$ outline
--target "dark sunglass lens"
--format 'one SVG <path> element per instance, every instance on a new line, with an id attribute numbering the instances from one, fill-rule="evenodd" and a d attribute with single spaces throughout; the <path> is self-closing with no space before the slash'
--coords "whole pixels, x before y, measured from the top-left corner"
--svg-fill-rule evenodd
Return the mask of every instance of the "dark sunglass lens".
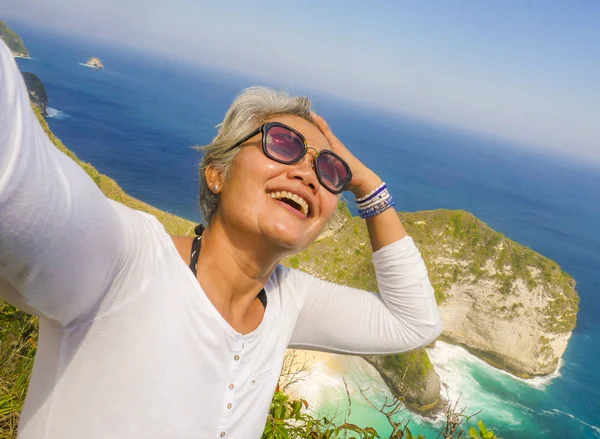
<path id="1" fill-rule="evenodd" d="M 293 163 L 301 156 L 305 148 L 303 140 L 295 133 L 286 128 L 279 126 L 274 126 L 268 129 L 266 141 L 267 152 L 276 160 L 286 163 Z"/>
<path id="2" fill-rule="evenodd" d="M 339 158 L 331 154 L 325 153 L 321 153 L 317 158 L 317 163 L 319 174 L 322 184 L 332 191 L 340 191 L 344 186 L 347 183 L 348 173 L 346 166 Z"/>

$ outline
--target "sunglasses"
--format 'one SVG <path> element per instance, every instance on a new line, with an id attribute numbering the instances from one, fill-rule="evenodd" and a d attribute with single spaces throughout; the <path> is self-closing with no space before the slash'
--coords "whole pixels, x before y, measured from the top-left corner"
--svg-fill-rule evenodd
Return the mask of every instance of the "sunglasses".
<path id="1" fill-rule="evenodd" d="M 329 150 L 318 151 L 313 147 L 309 145 L 303 135 L 287 125 L 277 122 L 270 122 L 262 125 L 231 147 L 230 151 L 241 145 L 259 133 L 263 133 L 262 144 L 264 154 L 271 159 L 282 164 L 293 164 L 301 160 L 306 155 L 308 148 L 315 149 L 314 167 L 317 178 L 321 185 L 331 193 L 336 194 L 343 192 L 352 179 L 352 174 L 349 166 L 340 156 Z"/>

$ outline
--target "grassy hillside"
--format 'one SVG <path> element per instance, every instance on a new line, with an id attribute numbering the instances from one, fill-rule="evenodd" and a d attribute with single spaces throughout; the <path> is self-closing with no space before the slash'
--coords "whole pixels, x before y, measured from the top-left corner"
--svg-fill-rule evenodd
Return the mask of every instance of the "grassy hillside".
<path id="1" fill-rule="evenodd" d="M 514 241 L 507 238 L 468 212 L 439 209 L 439 210 L 397 214 L 417 244 L 427 265 L 438 303 L 443 302 L 452 284 L 478 281 L 483 278 L 493 279 L 497 286 L 498 306 L 500 310 L 506 297 L 516 293 L 514 286 L 518 279 L 532 289 L 539 285 L 543 287 L 544 292 L 552 298 L 544 311 L 546 315 L 546 329 L 552 332 L 569 332 L 575 327 L 579 301 L 573 278 L 561 270 L 557 263 Z M 365 221 L 348 215 L 348 219 L 344 226 L 334 234 L 313 244 L 309 249 L 286 260 L 286 265 L 306 271 L 320 278 L 371 291 L 377 291 L 377 284 L 371 258 L 370 243 Z M 393 355 L 386 362 L 388 371 L 395 369 L 400 376 L 405 376 L 407 385 L 412 389 L 423 388 L 433 366 L 424 350 L 414 353 Z M 511 309 L 503 313 L 510 317 Z"/>
<path id="2" fill-rule="evenodd" d="M 547 318 L 545 329 L 551 332 L 562 333 L 572 331 L 575 327 L 579 301 L 579 297 L 575 289 L 575 280 L 568 274 L 564 272 L 556 262 L 504 236 L 468 212 L 441 210 L 399 214 L 408 231 L 418 244 L 429 269 L 430 276 L 439 301 L 444 300 L 445 294 L 451 285 L 458 281 L 476 282 L 481 279 L 493 280 L 496 284 L 499 305 L 509 296 L 517 294 L 515 286 L 519 280 L 531 290 L 541 287 L 545 295 L 552 299 L 545 311 Z"/>
<path id="3" fill-rule="evenodd" d="M 575 287 L 575 280 L 560 268 L 557 263 L 522 245 L 504 236 L 468 212 L 439 209 L 432 211 L 422 211 L 411 213 L 397 213 L 408 231 L 417 244 L 427 265 L 438 303 L 443 302 L 447 291 L 454 282 L 461 281 L 474 282 L 482 278 L 492 279 L 497 283 L 499 299 L 514 293 L 513 286 L 518 278 L 532 289 L 539 285 L 554 299 L 551 307 L 546 310 L 548 317 L 548 329 L 557 332 L 571 331 L 575 326 L 579 300 Z M 357 217 L 350 217 L 344 226 L 334 235 L 319 241 L 305 251 L 287 259 L 287 264 L 311 273 L 321 278 L 375 292 L 377 287 L 373 266 L 371 261 L 369 240 L 365 222 Z"/>
<path id="4" fill-rule="evenodd" d="M 5 42 L 9 48 L 14 54 L 24 56 L 29 56 L 29 53 L 25 45 L 20 36 L 13 31 L 0 19 L 0 38 L 5 41 Z"/>

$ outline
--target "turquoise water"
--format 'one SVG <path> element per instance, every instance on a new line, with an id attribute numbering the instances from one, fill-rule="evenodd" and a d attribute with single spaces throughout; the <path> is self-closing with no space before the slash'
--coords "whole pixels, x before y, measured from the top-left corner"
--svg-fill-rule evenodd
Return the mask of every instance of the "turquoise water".
<path id="1" fill-rule="evenodd" d="M 452 398 L 458 397 L 471 410 L 484 410 L 479 417 L 496 428 L 505 439 L 544 438 L 600 438 L 600 351 L 597 346 L 600 335 L 600 182 L 598 165 L 577 163 L 568 158 L 543 156 L 498 139 L 489 139 L 313 94 L 317 111 L 324 115 L 340 138 L 364 161 L 386 179 L 401 211 L 446 208 L 469 210 L 499 231 L 555 260 L 577 280 L 582 303 L 578 323 L 558 374 L 551 379 L 525 383 L 487 366 L 458 348 L 441 344 L 432 353 L 433 361 Z M 215 127 L 239 89 L 260 82 L 255 79 L 170 62 L 94 43 L 50 34 L 15 23 L 7 23 L 22 35 L 34 58 L 17 60 L 21 68 L 38 74 L 47 87 L 50 100 L 50 124 L 55 133 L 82 158 L 117 180 L 127 192 L 157 207 L 199 221 L 197 202 L 197 154 L 190 146 L 208 142 L 215 133 Z M 372 424 L 385 433 L 387 421 L 354 394 L 351 419 L 360 424 Z M 332 378 L 333 388 L 323 386 L 322 408 L 343 406 L 346 396 L 340 395 L 340 381 Z M 348 377 L 357 380 L 371 379 L 374 399 L 381 402 L 387 393 L 358 362 Z M 92 56 L 99 56 L 107 67 L 103 71 L 86 68 L 78 64 Z M 412 425 L 426 434 L 427 423 L 416 417 Z"/>
<path id="2" fill-rule="evenodd" d="M 560 369 L 550 376 L 531 380 L 522 380 L 491 367 L 462 348 L 439 341 L 435 348 L 428 351 L 443 384 L 443 395 L 451 401 L 458 402 L 457 408 L 464 411 L 464 415 L 473 415 L 473 425 L 481 418 L 488 426 L 492 426 L 506 438 L 521 437 L 555 437 L 554 427 L 558 423 L 566 422 L 570 425 L 578 424 L 570 437 L 592 437 L 600 432 L 599 428 L 578 419 L 571 413 L 562 411 L 556 408 L 559 404 L 549 390 L 553 382 L 561 378 Z M 371 425 L 382 435 L 391 433 L 391 427 L 386 417 L 380 414 L 369 405 L 365 396 L 377 407 L 382 407 L 385 402 L 394 400 L 375 370 L 362 361 L 352 359 L 349 373 L 339 374 L 327 368 L 317 367 L 315 381 L 307 386 L 313 413 L 345 420 L 348 409 L 347 397 L 341 377 L 347 380 L 351 396 L 351 414 L 349 421 L 358 425 Z M 443 416 L 438 416 L 434 419 L 418 417 L 404 410 L 395 417 L 397 421 L 405 419 L 413 432 L 419 432 L 429 439 L 437 437 L 439 429 L 443 424 Z M 318 386 L 319 391 L 309 386 Z M 366 390 L 363 396 L 359 389 Z"/>

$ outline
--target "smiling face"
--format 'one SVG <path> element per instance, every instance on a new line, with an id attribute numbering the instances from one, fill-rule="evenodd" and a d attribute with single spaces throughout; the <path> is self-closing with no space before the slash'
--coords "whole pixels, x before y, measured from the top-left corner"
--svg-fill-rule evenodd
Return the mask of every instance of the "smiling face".
<path id="1" fill-rule="evenodd" d="M 315 153 L 311 147 L 299 162 L 289 165 L 279 163 L 266 156 L 262 149 L 262 134 L 258 134 L 243 144 L 232 166 L 230 176 L 222 188 L 218 219 L 223 222 L 226 228 L 231 227 L 245 234 L 259 235 L 273 246 L 284 249 L 286 253 L 294 253 L 302 250 L 312 243 L 323 229 L 335 211 L 338 201 L 338 197 L 322 187 L 318 180 L 312 165 Z M 330 148 L 324 136 L 315 125 L 300 117 L 289 115 L 279 115 L 267 121 L 284 123 L 303 134 L 309 144 L 319 151 Z"/>

